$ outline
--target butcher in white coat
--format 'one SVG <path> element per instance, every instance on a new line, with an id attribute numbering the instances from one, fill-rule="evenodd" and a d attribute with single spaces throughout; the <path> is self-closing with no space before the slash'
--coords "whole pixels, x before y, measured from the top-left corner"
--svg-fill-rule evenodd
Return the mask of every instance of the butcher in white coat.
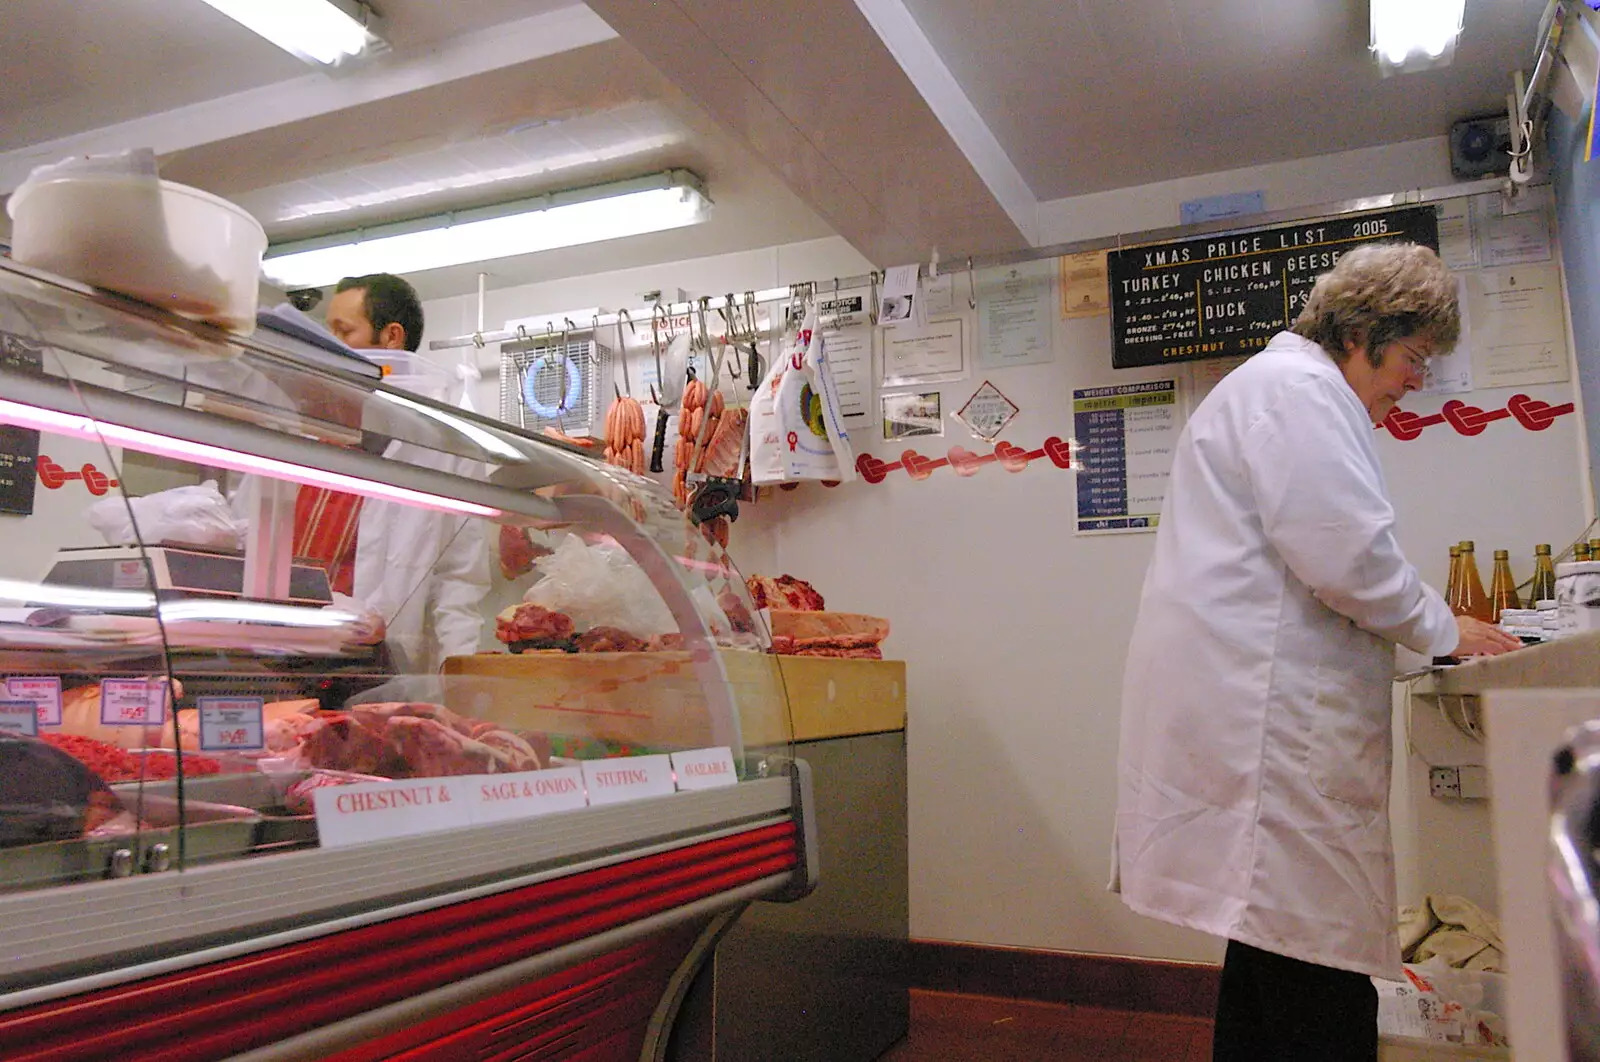
<path id="1" fill-rule="evenodd" d="M 1367 975 L 1400 976 L 1393 858 L 1387 807 L 1391 765 L 1390 696 L 1395 642 L 1430 657 L 1502 652 L 1520 643 L 1486 623 L 1456 616 L 1401 553 L 1373 439 L 1375 424 L 1424 379 L 1427 356 L 1451 349 L 1460 333 L 1455 280 L 1432 251 L 1410 244 L 1381 244 L 1352 250 L 1318 281 L 1295 325 L 1223 380 L 1197 409 L 1180 439 L 1127 661 L 1122 709 L 1113 885 L 1135 912 L 1227 938 L 1213 1054 L 1214 1061 L 1375 1060 L 1377 997 Z"/>
<path id="2" fill-rule="evenodd" d="M 370 498 L 361 506 L 355 544 L 353 597 L 384 618 L 393 662 L 400 674 L 434 675 L 446 657 L 476 653 L 484 624 L 479 604 L 489 589 L 489 554 L 484 521 Z M 342 279 L 326 310 L 329 330 L 342 342 L 389 368 L 385 354 L 416 353 L 424 325 L 420 301 L 409 284 L 389 273 Z M 483 463 L 410 443 L 391 441 L 382 453 L 386 460 L 449 472 L 476 481 L 487 477 Z M 401 368 L 387 379 L 390 384 L 442 401 L 450 401 L 449 389 L 460 384 L 445 373 L 423 374 Z M 407 358 L 414 369 L 428 366 L 421 359 Z"/>

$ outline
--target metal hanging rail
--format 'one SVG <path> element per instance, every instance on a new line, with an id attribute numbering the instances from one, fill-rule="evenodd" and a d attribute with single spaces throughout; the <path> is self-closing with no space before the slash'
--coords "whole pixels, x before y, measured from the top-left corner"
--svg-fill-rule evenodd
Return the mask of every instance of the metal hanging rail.
<path id="1" fill-rule="evenodd" d="M 1220 233 L 1245 233 L 1277 225 L 1424 204 L 1491 192 L 1515 195 L 1521 187 L 1498 176 L 1473 182 L 1345 200 L 1332 203 L 1102 237 L 947 261 L 960 263 L 956 270 L 969 272 L 1099 250 L 1118 250 Z M 695 300 L 600 314 L 589 323 L 595 328 L 614 326 L 621 320 L 648 321 L 652 312 L 681 317 L 702 308 L 707 311 L 786 301 L 806 292 L 816 293 L 873 288 L 882 282 L 882 272 L 873 273 Z M 486 332 L 429 341 L 429 350 L 455 349 L 516 341 L 533 341 L 544 337 L 541 331 L 524 328 Z M 584 322 L 569 322 L 569 327 L 581 327 Z"/>

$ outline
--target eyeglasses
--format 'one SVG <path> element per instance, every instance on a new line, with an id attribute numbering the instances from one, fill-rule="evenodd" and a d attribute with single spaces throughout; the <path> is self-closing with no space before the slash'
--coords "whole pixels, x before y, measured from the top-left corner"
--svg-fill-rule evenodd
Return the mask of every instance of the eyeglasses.
<path id="1" fill-rule="evenodd" d="M 1419 377 L 1426 378 L 1428 371 L 1428 360 L 1431 354 L 1419 351 L 1399 340 L 1393 340 L 1394 345 L 1398 346 L 1406 353 L 1409 369 Z"/>

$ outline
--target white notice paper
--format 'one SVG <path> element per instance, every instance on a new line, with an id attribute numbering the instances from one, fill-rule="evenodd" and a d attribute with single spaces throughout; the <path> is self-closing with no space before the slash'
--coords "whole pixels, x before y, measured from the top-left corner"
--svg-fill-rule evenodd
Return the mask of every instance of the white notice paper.
<path id="1" fill-rule="evenodd" d="M 5 734 L 28 737 L 37 737 L 39 721 L 37 708 L 32 700 L 18 699 L 0 699 L 0 734 Z"/>
<path id="2" fill-rule="evenodd" d="M 819 298 L 819 313 L 828 361 L 840 402 L 840 413 L 848 428 L 871 423 L 873 387 L 872 372 L 872 332 L 867 303 L 869 296 L 865 293 L 848 293 Z"/>
<path id="3" fill-rule="evenodd" d="M 966 375 L 962 319 L 955 318 L 931 323 L 924 329 L 905 328 L 883 332 L 882 349 L 882 382 L 885 387 L 961 378 Z"/>
<path id="4" fill-rule="evenodd" d="M 165 720 L 169 699 L 167 681 L 162 679 L 130 678 L 126 679 L 102 679 L 101 684 L 100 722 L 104 725 L 123 726 L 160 726 Z"/>
<path id="5" fill-rule="evenodd" d="M 1470 306 L 1471 294 L 1468 283 L 1468 274 L 1457 274 L 1457 282 L 1461 321 L 1461 337 L 1454 349 L 1448 354 L 1436 355 L 1429 359 L 1425 385 L 1415 393 L 1428 395 L 1459 394 L 1471 391 L 1474 387 L 1471 340 L 1472 332 Z"/>
<path id="6" fill-rule="evenodd" d="M 928 278 L 922 282 L 920 297 L 922 303 L 920 309 L 925 319 L 949 314 L 955 312 L 954 284 L 954 274 L 946 274 L 936 277 Z"/>
<path id="7" fill-rule="evenodd" d="M 582 770 L 591 806 L 597 806 L 671 794 L 676 791 L 669 755 L 652 755 L 646 756 L 583 761 Z"/>
<path id="8" fill-rule="evenodd" d="M 205 751 L 248 751 L 264 749 L 264 699 L 260 697 L 209 697 L 198 697 L 197 704 L 200 728 L 200 750 Z"/>
<path id="9" fill-rule="evenodd" d="M 1478 265 L 1478 252 L 1471 198 L 1459 197 L 1436 205 L 1439 241 L 1439 253 L 1442 261 L 1449 269 L 1462 269 Z"/>
<path id="10" fill-rule="evenodd" d="M 1481 264 L 1486 268 L 1549 261 L 1554 253 L 1548 213 L 1543 209 L 1507 214 L 1501 196 L 1495 192 L 1473 197 L 1478 213 Z"/>
<path id="11" fill-rule="evenodd" d="M 726 747 L 673 752 L 670 757 L 676 781 L 679 791 L 699 790 L 736 785 L 738 780 L 730 749 Z"/>
<path id="12" fill-rule="evenodd" d="M 320 843 L 323 848 L 348 846 L 373 841 L 470 826 L 469 777 L 385 781 L 316 788 L 312 793 Z"/>
<path id="13" fill-rule="evenodd" d="M 954 416 L 971 431 L 974 436 L 987 442 L 993 442 L 1021 410 L 989 381 L 985 381 Z"/>
<path id="14" fill-rule="evenodd" d="M 920 264 L 913 264 L 891 267 L 886 270 L 878 310 L 878 324 L 893 328 L 915 323 L 914 305 L 919 282 Z"/>
<path id="15" fill-rule="evenodd" d="M 37 708 L 38 724 L 42 726 L 59 726 L 62 722 L 62 689 L 60 676 L 42 677 L 14 677 L 6 679 L 4 691 L 8 699 L 24 699 L 33 701 Z"/>
<path id="16" fill-rule="evenodd" d="M 1484 269 L 1468 276 L 1468 300 L 1464 317 L 1470 326 L 1461 343 L 1470 349 L 1473 382 L 1477 388 L 1507 387 L 1560 382 L 1569 379 L 1569 361 L 1561 299 L 1559 271 L 1553 262 L 1494 269 Z"/>
<path id="17" fill-rule="evenodd" d="M 587 801 L 581 768 L 565 767 L 539 771 L 475 776 L 469 779 L 469 803 L 473 823 L 480 824 L 526 818 L 587 807 Z"/>
<path id="18" fill-rule="evenodd" d="M 978 276 L 977 287 L 979 329 L 978 360 L 981 365 L 998 367 L 1054 361 L 1052 324 L 1055 317 L 1054 283 L 1058 267 L 1052 259 L 986 271 Z"/>

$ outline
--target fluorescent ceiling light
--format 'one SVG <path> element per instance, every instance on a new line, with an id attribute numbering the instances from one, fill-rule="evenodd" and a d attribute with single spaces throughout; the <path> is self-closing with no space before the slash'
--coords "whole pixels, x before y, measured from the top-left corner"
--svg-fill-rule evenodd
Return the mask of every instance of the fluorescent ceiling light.
<path id="1" fill-rule="evenodd" d="M 1399 72 L 1409 72 L 1447 65 L 1452 59 L 1456 41 L 1462 31 L 1465 0 L 1370 0 L 1371 49 L 1375 53 L 1384 76 Z"/>
<path id="2" fill-rule="evenodd" d="M 673 229 L 704 221 L 710 204 L 697 177 L 683 170 L 641 179 L 376 227 L 350 235 L 319 238 L 269 249 L 262 271 L 272 280 L 286 287 L 321 287 L 343 278 L 379 272 L 403 274 Z"/>
<path id="3" fill-rule="evenodd" d="M 110 444 L 142 452 L 294 482 L 432 510 L 494 518 L 505 515 L 501 510 L 488 506 L 280 460 L 96 420 L 85 416 L 0 399 L 0 422 Z"/>
<path id="4" fill-rule="evenodd" d="M 363 54 L 386 49 L 386 44 L 377 34 L 378 20 L 371 8 L 358 0 L 204 0 L 211 6 L 279 47 L 305 61 L 332 68 Z"/>

